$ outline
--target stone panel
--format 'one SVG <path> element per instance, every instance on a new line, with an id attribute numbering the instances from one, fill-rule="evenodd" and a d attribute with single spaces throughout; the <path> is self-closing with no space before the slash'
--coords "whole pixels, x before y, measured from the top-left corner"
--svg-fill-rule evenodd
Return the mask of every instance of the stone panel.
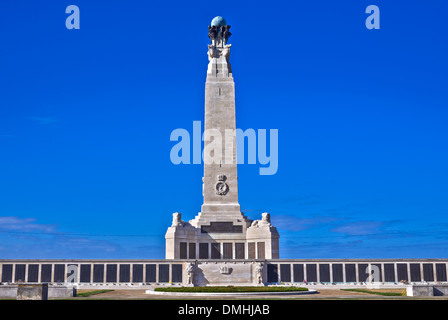
<path id="1" fill-rule="evenodd" d="M 107 264 L 106 267 L 106 282 L 111 283 L 117 283 L 117 277 L 118 265 L 116 264 Z"/>
<path id="2" fill-rule="evenodd" d="M 63 283 L 65 282 L 65 265 L 63 264 L 55 264 L 54 267 L 54 282 Z"/>
<path id="3" fill-rule="evenodd" d="M 209 259 L 209 244 L 207 243 L 199 243 L 199 259 Z"/>
<path id="4" fill-rule="evenodd" d="M 90 283 L 91 279 L 91 265 L 89 264 L 81 264 L 80 269 L 80 282 L 83 283 Z"/>
<path id="5" fill-rule="evenodd" d="M 15 267 L 15 282 L 25 282 L 26 279 L 25 278 L 26 265 L 24 264 L 16 264 Z"/>
<path id="6" fill-rule="evenodd" d="M 52 265 L 50 264 L 43 264 L 41 267 L 41 282 L 44 283 L 48 283 L 52 281 L 51 279 L 52 275 Z"/>
<path id="7" fill-rule="evenodd" d="M 341 264 L 332 264 L 332 268 L 333 280 L 334 283 L 341 283 L 344 281 L 343 276 L 343 265 Z"/>
<path id="8" fill-rule="evenodd" d="M 159 264 L 159 282 L 163 283 L 165 282 L 169 282 L 169 264 Z"/>
<path id="9" fill-rule="evenodd" d="M 132 269 L 132 282 L 137 283 L 143 283 L 143 264 L 133 264 Z"/>
<path id="10" fill-rule="evenodd" d="M 434 271 L 433 264 L 431 263 L 429 264 L 423 264 L 423 274 L 424 278 L 423 280 L 427 282 L 433 282 L 434 280 Z"/>
<path id="11" fill-rule="evenodd" d="M 242 226 L 240 225 L 233 225 L 233 222 L 211 222 L 209 226 L 205 226 L 205 225 L 201 226 L 201 233 L 242 233 Z"/>
<path id="12" fill-rule="evenodd" d="M 123 283 L 124 282 L 130 282 L 130 264 L 120 264 L 119 267 L 119 282 Z"/>
<path id="13" fill-rule="evenodd" d="M 291 265 L 289 264 L 280 264 L 280 274 L 281 282 L 291 282 Z"/>
<path id="14" fill-rule="evenodd" d="M 265 259 L 265 242 L 257 242 L 257 259 Z"/>
<path id="15" fill-rule="evenodd" d="M 146 264 L 145 281 L 145 282 L 149 283 L 153 283 L 157 282 L 156 271 L 156 264 Z"/>
<path id="16" fill-rule="evenodd" d="M 13 265 L 11 264 L 3 264 L 2 267 L 2 277 L 1 281 L 4 282 L 12 282 Z"/>
<path id="17" fill-rule="evenodd" d="M 180 259 L 187 259 L 187 243 L 185 242 L 180 242 L 179 251 L 180 249 Z"/>
<path id="18" fill-rule="evenodd" d="M 216 285 L 220 286 L 225 285 L 252 285 L 254 281 L 252 263 L 235 263 L 213 262 L 211 263 L 203 262 L 198 264 L 195 274 L 195 285 L 200 286 L 209 285 L 211 286 Z"/>
<path id="19" fill-rule="evenodd" d="M 381 282 L 383 281 L 382 276 L 381 268 L 381 264 L 373 264 L 370 266 L 374 266 L 378 269 L 374 270 L 372 267 L 371 274 L 373 275 L 372 280 L 372 281 Z"/>
<path id="20" fill-rule="evenodd" d="M 306 281 L 309 282 L 317 282 L 317 265 L 315 264 L 306 264 Z"/>
<path id="21" fill-rule="evenodd" d="M 356 282 L 356 265 L 354 264 L 352 264 L 348 263 L 350 264 L 345 264 L 345 268 L 346 282 Z"/>
<path id="22" fill-rule="evenodd" d="M 358 276 L 359 282 L 366 282 L 367 279 L 369 275 L 368 271 L 368 264 L 358 264 Z"/>
<path id="23" fill-rule="evenodd" d="M 172 264 L 172 282 L 175 283 L 182 283 L 182 265 L 180 264 Z"/>
<path id="24" fill-rule="evenodd" d="M 255 243 L 253 242 L 249 242 L 248 245 L 248 259 L 254 259 L 256 258 L 255 253 Z"/>
<path id="25" fill-rule="evenodd" d="M 409 280 L 413 282 L 417 282 L 421 281 L 421 273 L 420 264 L 412 263 L 410 265 L 410 273 L 411 279 Z"/>
<path id="26" fill-rule="evenodd" d="M 232 259 L 233 257 L 233 244 L 231 243 L 223 243 L 223 259 Z"/>
<path id="27" fill-rule="evenodd" d="M 278 281 L 278 268 L 276 264 L 268 264 L 267 267 L 267 282 L 272 283 L 277 283 Z"/>
<path id="28" fill-rule="evenodd" d="M 444 263 L 437 263 L 436 266 L 436 273 L 437 281 L 447 281 L 447 277 L 446 264 Z"/>
<path id="29" fill-rule="evenodd" d="M 235 243 L 235 258 L 238 259 L 245 259 L 245 244 L 243 243 Z"/>
<path id="30" fill-rule="evenodd" d="M 398 282 L 400 282 L 403 280 L 408 281 L 407 264 L 403 263 L 397 263 L 397 272 Z"/>
<path id="31" fill-rule="evenodd" d="M 37 264 L 29 264 L 28 267 L 28 277 L 27 282 L 32 283 L 38 282 L 39 269 L 39 265 Z"/>
<path id="32" fill-rule="evenodd" d="M 188 258 L 191 259 L 196 259 L 196 243 L 189 243 L 189 249 Z"/>
<path id="33" fill-rule="evenodd" d="M 394 264 L 392 263 L 386 263 L 384 264 L 385 282 L 395 282 L 395 275 Z"/>
<path id="34" fill-rule="evenodd" d="M 293 264 L 293 277 L 294 282 L 303 282 L 304 280 L 304 269 L 303 264 Z"/>
<path id="35" fill-rule="evenodd" d="M 93 267 L 93 282 L 95 283 L 99 283 L 104 281 L 104 264 L 94 264 Z"/>
<path id="36" fill-rule="evenodd" d="M 319 264 L 319 280 L 321 283 L 326 282 L 330 282 L 330 265 L 328 264 Z"/>
<path id="37" fill-rule="evenodd" d="M 216 243 L 211 243 L 211 259 L 221 259 L 220 244 L 215 242 Z"/>

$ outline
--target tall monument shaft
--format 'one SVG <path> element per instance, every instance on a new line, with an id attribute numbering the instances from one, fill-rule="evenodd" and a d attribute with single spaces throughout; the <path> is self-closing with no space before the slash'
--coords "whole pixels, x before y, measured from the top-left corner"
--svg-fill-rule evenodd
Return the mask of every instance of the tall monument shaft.
<path id="1" fill-rule="evenodd" d="M 235 87 L 229 60 L 231 44 L 227 44 L 230 26 L 211 26 L 208 31 L 212 44 L 208 45 L 208 53 L 209 61 L 205 86 L 204 155 L 204 167 L 203 190 L 204 201 L 201 214 L 216 217 L 218 213 L 224 219 L 229 217 L 242 218 L 238 201 L 238 187 L 236 153 L 236 142 L 235 95 Z"/>
<path id="2" fill-rule="evenodd" d="M 172 225 L 166 233 L 166 259 L 272 259 L 279 258 L 278 237 L 277 229 L 270 224 L 270 216 L 267 212 L 262 214 L 262 219 L 253 221 L 247 218 L 241 211 L 238 199 L 238 187 L 236 141 L 235 96 L 235 87 L 232 74 L 231 66 L 229 62 L 231 45 L 227 43 L 230 33 L 230 27 L 222 17 L 216 17 L 209 28 L 209 37 L 212 43 L 208 45 L 208 57 L 209 61 L 205 87 L 204 155 L 203 200 L 201 210 L 196 217 L 188 222 L 182 221 L 180 213 L 174 213 Z"/>

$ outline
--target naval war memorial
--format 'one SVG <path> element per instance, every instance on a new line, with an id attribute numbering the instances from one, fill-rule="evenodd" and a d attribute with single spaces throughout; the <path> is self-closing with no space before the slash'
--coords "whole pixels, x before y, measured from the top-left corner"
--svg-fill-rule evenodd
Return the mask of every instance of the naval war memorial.
<path id="1" fill-rule="evenodd" d="M 200 211 L 195 218 L 184 222 L 180 213 L 166 214 L 167 224 L 172 220 L 166 232 L 165 259 L 119 260 L 101 260 L 97 259 L 79 260 L 66 259 L 46 260 L 0 260 L 0 281 L 3 285 L 19 282 L 53 284 L 75 284 L 80 288 L 92 287 L 111 288 L 156 286 L 199 286 L 298 285 L 333 285 L 337 287 L 374 285 L 394 287 L 409 283 L 446 284 L 448 259 L 280 259 L 279 233 L 271 223 L 269 212 L 260 213 L 260 220 L 250 220 L 241 211 L 238 196 L 238 179 L 236 159 L 236 141 L 222 146 L 231 149 L 233 161 L 217 163 L 204 161 L 203 186 L 203 203 Z M 231 46 L 229 39 L 231 35 L 230 27 L 222 17 L 215 17 L 208 28 L 208 35 L 211 42 L 208 46 L 208 66 L 206 72 L 204 130 L 218 130 L 223 136 L 226 129 L 236 130 L 235 107 L 235 86 L 230 61 Z"/>

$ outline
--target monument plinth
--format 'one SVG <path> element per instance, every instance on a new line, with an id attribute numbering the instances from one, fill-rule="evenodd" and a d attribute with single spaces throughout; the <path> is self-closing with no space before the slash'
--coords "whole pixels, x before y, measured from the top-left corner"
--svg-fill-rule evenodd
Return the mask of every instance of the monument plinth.
<path id="1" fill-rule="evenodd" d="M 208 46 L 208 64 L 205 88 L 204 154 L 203 201 L 200 213 L 192 220 L 188 222 L 182 221 L 180 213 L 174 213 L 172 225 L 166 233 L 166 259 L 274 259 L 279 258 L 279 250 L 278 243 L 279 235 L 275 227 L 271 226 L 269 213 L 263 213 L 262 219 L 253 221 L 247 218 L 241 211 L 238 199 L 238 186 L 236 144 L 235 89 L 231 66 L 229 61 L 231 44 L 227 43 L 230 36 L 230 27 L 222 17 L 216 17 L 208 28 L 211 42 Z M 216 144 L 218 136 L 222 138 L 221 145 L 217 151 Z"/>

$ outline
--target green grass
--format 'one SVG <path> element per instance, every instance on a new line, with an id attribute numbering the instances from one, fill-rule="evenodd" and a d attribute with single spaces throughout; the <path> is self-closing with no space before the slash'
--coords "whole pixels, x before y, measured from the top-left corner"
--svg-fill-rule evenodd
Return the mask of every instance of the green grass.
<path id="1" fill-rule="evenodd" d="M 365 293 L 372 294 L 380 295 L 385 296 L 402 296 L 405 294 L 403 293 L 389 292 L 385 292 L 375 291 L 363 289 L 340 289 L 343 291 L 348 291 Z"/>
<path id="2" fill-rule="evenodd" d="M 84 292 L 80 293 L 77 293 L 77 297 L 87 297 L 93 295 L 95 295 L 107 292 L 113 291 L 115 290 L 95 290 L 93 291 Z"/>
<path id="3" fill-rule="evenodd" d="M 245 286 L 240 287 L 238 286 L 229 286 L 225 287 L 215 286 L 211 286 L 209 287 L 161 287 L 153 289 L 156 291 L 170 292 L 174 292 L 205 293 L 225 293 L 248 292 L 285 292 L 304 291 L 308 291 L 308 288 L 296 287 L 267 287 Z"/>

